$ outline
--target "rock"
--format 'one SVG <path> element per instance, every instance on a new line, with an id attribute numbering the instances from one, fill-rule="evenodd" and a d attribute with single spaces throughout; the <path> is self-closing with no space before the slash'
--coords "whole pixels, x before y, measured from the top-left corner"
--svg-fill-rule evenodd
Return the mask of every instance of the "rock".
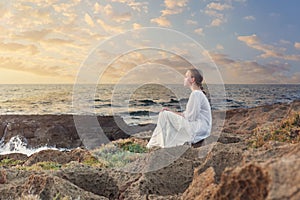
<path id="1" fill-rule="evenodd" d="M 252 200 L 250 199 L 263 200 L 267 198 L 268 192 L 268 188 L 270 181 L 269 177 L 266 171 L 261 168 L 261 167 L 254 164 L 248 164 L 241 167 L 237 167 L 232 170 L 225 170 L 222 176 L 221 181 L 216 191 L 216 193 L 211 196 L 211 199 L 241 199 L 245 200 L 247 199 Z"/>
<path id="2" fill-rule="evenodd" d="M 237 109 L 228 111 L 223 131 L 219 136 L 216 130 L 220 130 L 221 127 L 214 128 L 212 135 L 196 148 L 185 145 L 183 151 L 178 147 L 169 149 L 158 149 L 151 151 L 144 156 L 140 156 L 138 160 L 121 168 L 102 168 L 98 165 L 87 166 L 84 161 L 95 159 L 89 150 L 79 148 L 64 152 L 51 150 L 41 151 L 29 157 L 19 154 L 1 155 L 0 160 L 9 158 L 23 161 L 22 167 L 30 166 L 38 162 L 48 161 L 60 163 L 62 166 L 56 170 L 20 169 L 16 166 L 0 167 L 0 199 L 21 199 L 30 192 L 32 195 L 36 195 L 42 199 L 63 199 L 64 197 L 74 199 L 119 199 L 194 199 L 198 200 L 207 199 L 300 199 L 300 145 L 272 141 L 266 142 L 262 147 L 255 149 L 249 147 L 246 140 L 257 127 L 261 127 L 271 123 L 277 123 L 294 111 L 300 112 L 300 101 L 296 101 L 290 104 L 276 104 L 247 109 Z M 62 146 L 80 146 L 81 142 L 76 132 L 71 116 L 0 116 L 1 123 L 8 122 L 13 123 L 8 130 L 8 138 L 17 133 L 22 133 L 30 145 L 36 145 L 40 143 L 58 143 Z M 117 123 L 113 117 L 98 117 L 108 138 L 119 139 L 113 143 L 117 144 L 128 141 L 144 146 L 147 142 L 147 137 L 131 137 L 123 141 L 123 137 L 129 137 L 128 131 L 142 136 L 149 135 L 152 125 L 128 127 L 121 121 Z M 158 167 L 160 161 L 172 161 L 162 167 Z M 215 117 L 220 117 L 224 113 L 215 113 Z M 4 129 L 1 125 L 0 130 L 3 134 Z M 180 155 L 174 158 L 175 153 Z"/>
<path id="3" fill-rule="evenodd" d="M 28 158 L 28 156 L 24 154 L 18 153 L 11 153 L 13 154 L 0 155 L 0 161 L 2 161 L 4 159 L 10 159 L 15 160 L 26 161 Z"/>
<path id="4" fill-rule="evenodd" d="M 24 196 L 28 194 L 33 194 L 38 195 L 42 199 L 61 199 L 65 198 L 78 199 L 92 199 L 105 200 L 109 199 L 102 196 L 96 195 L 90 192 L 88 192 L 77 186 L 65 180 L 50 174 L 40 173 L 33 173 L 27 177 L 22 177 L 22 179 L 12 181 L 19 186 L 12 184 L 4 184 L 0 189 L 1 199 L 14 199 Z"/>
<path id="5" fill-rule="evenodd" d="M 296 200 L 300 199 L 300 163 L 299 150 L 297 155 L 283 157 L 275 161 L 270 161 L 262 165 L 262 168 L 269 174 L 270 180 L 272 180 L 269 184 L 269 190 L 268 194 L 267 199 L 281 199 Z"/>
<path id="6" fill-rule="evenodd" d="M 50 146 L 60 148 L 66 148 L 70 149 L 84 146 L 77 132 L 75 125 L 74 120 L 72 115 L 1 115 L 0 118 L 0 139 L 3 137 L 6 125 L 8 122 L 11 128 L 7 129 L 7 134 L 4 140 L 6 144 L 12 137 L 19 135 L 23 137 L 27 140 L 29 147 L 34 148 L 42 146 Z M 136 126 L 129 126 L 125 123 L 121 117 L 115 116 L 97 116 L 98 121 L 105 134 L 111 141 L 130 137 L 130 134 L 134 134 L 139 132 L 153 130 L 155 125 L 153 124 L 144 125 Z"/>
<path id="7" fill-rule="evenodd" d="M 75 149 L 69 152 L 63 152 L 56 150 L 44 150 L 34 154 L 30 156 L 24 164 L 26 166 L 30 166 L 34 164 L 40 162 L 44 162 L 46 161 L 51 162 L 55 162 L 61 164 L 65 164 L 70 162 L 73 161 L 81 162 L 85 160 L 93 157 L 91 153 L 89 151 L 81 149 Z"/>
<path id="8" fill-rule="evenodd" d="M 210 191 L 212 191 L 215 187 L 216 189 L 215 178 L 215 173 L 213 168 L 211 167 L 204 172 L 203 173 L 199 173 L 199 169 L 195 170 L 193 180 L 188 189 L 183 193 L 182 198 L 185 199 L 195 199 L 193 200 L 200 199 L 209 199 L 211 195 L 212 195 Z"/>
<path id="9" fill-rule="evenodd" d="M 295 101 L 291 103 L 280 103 L 269 105 L 264 105 L 247 109 L 243 108 L 228 110 L 226 113 L 225 123 L 223 128 L 223 132 L 235 134 L 248 134 L 252 133 L 255 128 L 270 123 L 275 123 L 280 121 L 291 113 L 300 111 L 300 101 Z"/>
<path id="10" fill-rule="evenodd" d="M 5 170 L 1 170 L 0 173 L 0 184 L 5 184 L 7 181 L 6 174 Z"/>
<path id="11" fill-rule="evenodd" d="M 209 152 L 204 162 L 200 165 L 198 169 L 198 173 L 201 173 L 207 170 L 208 168 L 213 167 L 213 168 L 215 172 L 215 177 L 217 182 L 219 181 L 221 176 L 223 172 L 226 167 L 234 167 L 240 164 L 240 163 L 243 159 L 243 152 L 239 145 L 233 145 L 235 144 L 228 145 L 217 143 L 213 148 L 211 152 Z"/>
<path id="12" fill-rule="evenodd" d="M 113 199 L 117 199 L 119 195 L 119 190 L 117 185 L 113 178 L 109 176 L 109 174 L 106 169 L 105 171 L 104 169 L 97 170 L 87 166 L 80 165 L 76 165 L 76 167 L 69 168 L 63 169 L 55 174 L 57 175 L 57 176 L 64 179 L 85 190 L 86 191 L 91 192 L 97 195 L 107 197 L 105 198 Z"/>
<path id="13" fill-rule="evenodd" d="M 145 167 L 148 171 L 144 173 L 124 172 L 125 171 L 111 172 L 109 173 L 114 179 L 116 183 L 118 183 L 120 194 L 119 198 L 122 199 L 172 199 L 178 199 L 182 193 L 186 190 L 192 180 L 194 167 L 192 162 L 197 156 L 197 151 L 190 148 L 185 152 L 176 160 L 168 164 L 168 165 L 157 170 L 151 171 L 151 168 L 147 168 L 147 167 L 151 167 L 151 163 L 144 163 Z M 143 163 L 143 160 L 139 160 L 132 165 Z M 153 161 L 158 162 L 157 159 Z"/>

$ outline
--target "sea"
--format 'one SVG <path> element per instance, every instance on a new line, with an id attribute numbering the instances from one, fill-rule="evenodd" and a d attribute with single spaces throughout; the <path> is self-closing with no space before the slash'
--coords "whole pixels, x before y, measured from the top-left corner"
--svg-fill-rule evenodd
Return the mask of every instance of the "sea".
<path id="1" fill-rule="evenodd" d="M 115 85 L 111 84 L 91 85 L 58 85 L 54 84 L 44 85 L 0 85 L 0 115 L 43 115 L 48 114 L 57 115 L 68 114 L 72 115 L 121 116 L 128 125 L 140 125 L 150 123 L 157 123 L 159 111 L 164 107 L 168 107 L 175 111 L 184 111 L 190 94 L 191 90 L 180 85 L 171 84 L 167 85 L 152 84 L 136 85 Z M 269 85 L 263 84 L 240 85 L 236 84 L 227 84 L 225 85 L 209 85 L 209 87 L 205 87 L 206 94 L 211 103 L 212 110 L 227 110 L 239 108 L 249 108 L 263 105 L 279 103 L 287 103 L 300 99 L 300 84 L 289 85 L 279 84 Z M 57 149 L 54 147 L 27 148 L 27 143 L 17 136 L 11 138 L 8 143 L 4 143 L 5 134 L 0 140 L 0 154 L 18 153 L 22 153 L 29 156 L 44 149 Z"/>
<path id="2" fill-rule="evenodd" d="M 168 107 L 176 111 L 184 111 L 191 91 L 191 90 L 178 84 L 161 85 L 157 84 L 153 84 L 137 85 L 131 84 L 119 86 L 112 84 L 90 85 L 55 84 L 43 85 L 34 85 L 24 84 L 16 85 L 9 84 L 5 85 L 0 85 L 0 115 L 40 115 L 49 114 L 58 115 L 62 114 L 81 115 L 98 115 L 102 116 L 111 115 L 120 115 L 128 125 L 133 125 L 151 123 L 155 123 L 160 110 L 164 107 Z M 261 105 L 271 104 L 283 102 L 291 102 L 300 98 L 300 84 L 226 84 L 222 86 L 221 94 L 217 98 L 215 93 L 219 94 L 220 85 L 206 87 L 206 92 L 211 101 L 212 110 L 228 110 L 238 108 L 249 108 Z"/>

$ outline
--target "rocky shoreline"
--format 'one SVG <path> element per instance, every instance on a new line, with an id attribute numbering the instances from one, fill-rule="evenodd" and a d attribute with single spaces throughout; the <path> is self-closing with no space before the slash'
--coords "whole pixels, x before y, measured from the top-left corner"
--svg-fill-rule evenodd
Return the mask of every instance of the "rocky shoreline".
<path id="1" fill-rule="evenodd" d="M 26 139 L 29 147 L 33 148 L 43 145 L 47 145 L 71 149 L 71 151 L 43 150 L 30 156 L 22 154 L 16 154 L 0 155 L 0 199 L 119 199 L 296 199 L 300 199 L 300 146 L 297 139 L 300 135 L 300 124 L 294 123 L 292 128 L 288 128 L 294 134 L 290 136 L 293 140 L 278 141 L 265 137 L 260 146 L 252 147 L 250 141 L 262 132 L 257 131 L 265 127 L 275 127 L 296 113 L 300 113 L 300 100 L 287 104 L 283 103 L 246 109 L 236 109 L 227 111 L 224 125 L 216 143 L 209 144 L 209 138 L 197 147 L 187 147 L 183 153 L 171 163 L 160 169 L 143 173 L 134 173 L 118 168 L 110 167 L 96 155 L 97 149 L 92 151 L 84 149 L 80 138 L 77 134 L 72 117 L 67 115 L 38 115 L 32 116 L 4 115 L 0 116 L 0 137 L 7 143 L 13 136 L 20 135 Z M 143 147 L 147 141 L 147 137 L 143 138 L 136 138 L 127 134 L 119 128 L 112 117 L 98 117 L 97 118 L 107 137 L 116 144 L 130 144 L 134 147 Z M 155 125 L 151 124 L 143 126 L 126 127 L 132 133 L 147 133 L 154 129 Z M 145 153 L 151 155 L 159 155 L 163 150 L 159 149 Z M 143 165 L 144 158 L 138 158 L 134 164 Z M 210 145 L 214 145 L 205 156 L 200 156 Z M 102 150 L 109 148 L 103 145 Z M 211 137 L 217 137 L 213 133 Z M 180 151 L 176 147 L 174 151 Z"/>

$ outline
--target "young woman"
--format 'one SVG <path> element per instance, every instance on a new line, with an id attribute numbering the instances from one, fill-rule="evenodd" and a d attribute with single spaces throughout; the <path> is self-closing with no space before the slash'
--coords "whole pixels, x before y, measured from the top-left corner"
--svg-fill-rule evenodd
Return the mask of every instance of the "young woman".
<path id="1" fill-rule="evenodd" d="M 186 71 L 184 82 L 184 86 L 189 87 L 192 91 L 190 95 L 186 106 L 186 110 L 182 113 L 172 111 L 168 108 L 163 108 L 158 117 L 158 121 L 151 138 L 147 145 L 147 148 L 155 147 L 156 146 L 164 148 L 168 147 L 172 147 L 182 145 L 187 142 L 190 144 L 192 143 L 196 143 L 204 139 L 210 135 L 211 127 L 212 126 L 211 109 L 209 102 L 203 90 L 202 84 L 203 78 L 197 69 L 190 69 Z"/>

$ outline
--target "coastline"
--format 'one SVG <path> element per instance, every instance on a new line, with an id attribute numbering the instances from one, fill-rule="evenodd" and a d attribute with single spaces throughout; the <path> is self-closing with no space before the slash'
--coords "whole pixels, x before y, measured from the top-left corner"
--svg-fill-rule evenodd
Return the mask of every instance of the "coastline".
<path id="1" fill-rule="evenodd" d="M 44 199 L 52 199 L 59 194 L 61 199 L 65 197 L 91 199 L 139 199 L 143 198 L 154 199 L 229 199 L 233 196 L 242 198 L 257 199 L 272 199 L 277 198 L 300 199 L 300 192 L 300 148 L 299 143 L 285 141 L 267 140 L 259 146 L 253 147 L 248 143 L 256 133 L 264 133 L 257 131 L 265 127 L 275 127 L 281 124 L 295 113 L 300 113 L 300 99 L 289 103 L 280 103 L 255 107 L 247 109 L 243 108 L 228 110 L 226 116 L 222 132 L 210 152 L 205 157 L 198 157 L 207 147 L 206 143 L 196 148 L 190 147 L 174 162 L 164 168 L 144 173 L 132 173 L 109 167 L 97 156 L 101 150 L 89 151 L 80 146 L 79 138 L 62 130 L 71 130 L 75 131 L 72 125 L 72 115 L 42 115 L 22 116 L 14 115 L 0 116 L 1 121 L 11 121 L 16 123 L 7 134 L 7 138 L 20 131 L 27 139 L 32 146 L 38 141 L 37 133 L 48 141 L 55 142 L 59 141 L 61 146 L 74 144 L 74 150 L 64 152 L 53 150 L 44 150 L 28 157 L 20 154 L 11 154 L 0 157 L 0 197 L 5 199 L 10 198 L 16 198 L 28 193 L 29 188 L 34 188 L 32 194 Z M 124 136 L 121 131 L 117 129 L 112 116 L 108 117 L 98 116 L 99 123 L 101 123 L 105 133 L 114 133 L 114 144 L 136 144 L 143 145 L 147 139 Z M 155 125 L 149 125 L 128 127 L 137 132 L 149 131 L 153 129 Z M 300 136 L 300 124 L 295 124 L 296 136 Z M 112 146 L 103 146 L 101 152 L 106 151 Z M 156 150 L 148 153 L 151 155 L 162 150 Z M 143 165 L 145 160 L 140 159 L 138 164 Z M 212 114 L 217 118 L 220 113 L 216 112 Z M 3 124 L 0 132 L 3 136 Z M 22 126 L 20 122 L 25 122 Z M 212 133 L 212 137 L 216 136 Z"/>

